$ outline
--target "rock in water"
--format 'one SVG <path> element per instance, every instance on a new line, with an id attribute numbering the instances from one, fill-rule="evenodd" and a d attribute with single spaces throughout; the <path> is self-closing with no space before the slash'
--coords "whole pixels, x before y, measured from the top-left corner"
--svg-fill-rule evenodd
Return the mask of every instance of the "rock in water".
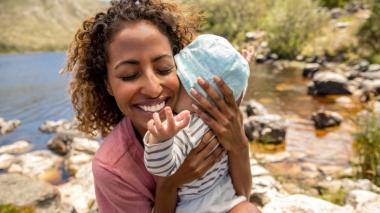
<path id="1" fill-rule="evenodd" d="M 246 135 L 250 141 L 256 140 L 257 142 L 273 144 L 280 144 L 284 142 L 286 134 L 286 125 L 284 120 L 279 116 L 275 115 L 271 115 L 267 115 L 253 116 L 248 118 L 244 123 L 244 127 Z"/>
<path id="2" fill-rule="evenodd" d="M 5 119 L 1 118 L 0 119 L 0 136 L 1 134 L 3 135 L 7 133 L 11 132 L 15 129 L 20 125 L 21 125 L 21 121 L 19 120 L 12 120 L 6 121 Z"/>
<path id="3" fill-rule="evenodd" d="M 320 65 L 317 63 L 308 63 L 310 64 L 306 64 L 303 70 L 303 77 L 312 78 L 316 72 L 317 73 L 320 69 Z"/>
<path id="4" fill-rule="evenodd" d="M 319 112 L 314 112 L 312 115 L 312 119 L 316 128 L 321 129 L 329 127 L 338 126 L 342 121 L 342 116 L 335 112 L 327 111 L 317 111 Z"/>
<path id="5" fill-rule="evenodd" d="M 2 146 L 0 148 L 0 154 L 5 154 L 3 153 L 12 154 L 17 154 L 24 153 L 32 149 L 32 144 L 24 140 L 20 140 L 20 141 L 15 142 L 11 144 Z"/>
<path id="6" fill-rule="evenodd" d="M 351 91 L 349 90 L 348 83 L 348 79 L 342 75 L 332 72 L 319 72 L 314 75 L 312 84 L 308 86 L 308 94 L 313 95 L 324 95 L 351 94 Z"/>

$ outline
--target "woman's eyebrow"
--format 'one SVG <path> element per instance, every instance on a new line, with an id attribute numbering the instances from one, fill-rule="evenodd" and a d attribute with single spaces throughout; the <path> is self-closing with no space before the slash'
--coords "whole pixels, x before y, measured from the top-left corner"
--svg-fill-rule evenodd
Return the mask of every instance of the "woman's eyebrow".
<path id="1" fill-rule="evenodd" d="M 121 61 L 114 66 L 114 68 L 115 70 L 122 65 L 127 64 L 129 64 L 136 65 L 140 63 L 138 60 L 134 59 L 129 59 Z M 156 62 L 162 59 L 163 58 L 169 57 L 172 58 L 172 55 L 166 54 L 164 54 L 153 58 L 152 61 L 155 62 Z"/>
<path id="2" fill-rule="evenodd" d="M 115 71 L 119 66 L 126 64 L 131 64 L 135 65 L 141 63 L 137 60 L 133 59 L 126 59 L 128 60 L 121 61 L 114 66 Z"/>
<path id="3" fill-rule="evenodd" d="M 154 58 L 153 59 L 152 61 L 154 62 L 158 61 L 163 58 L 165 57 L 169 57 L 172 58 L 172 55 L 166 54 L 162 55 L 161 55 Z"/>

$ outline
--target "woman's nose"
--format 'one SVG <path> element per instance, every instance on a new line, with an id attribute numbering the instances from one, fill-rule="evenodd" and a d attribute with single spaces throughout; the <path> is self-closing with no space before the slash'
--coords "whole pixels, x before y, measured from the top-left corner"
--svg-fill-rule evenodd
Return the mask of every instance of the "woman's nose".
<path id="1" fill-rule="evenodd" d="M 162 92 L 162 83 L 160 78 L 154 73 L 147 75 L 146 76 L 146 80 L 143 86 L 143 88 L 142 92 L 146 95 L 147 95 L 151 97 L 158 97 Z"/>

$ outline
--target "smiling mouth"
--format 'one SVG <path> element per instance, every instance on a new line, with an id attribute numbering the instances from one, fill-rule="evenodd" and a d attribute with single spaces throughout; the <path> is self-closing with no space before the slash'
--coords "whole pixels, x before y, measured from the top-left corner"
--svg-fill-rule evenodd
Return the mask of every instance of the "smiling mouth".
<path id="1" fill-rule="evenodd" d="M 154 105 L 139 105 L 139 108 L 143 110 L 143 111 L 150 112 L 160 112 L 165 106 L 165 101 L 162 102 Z"/>

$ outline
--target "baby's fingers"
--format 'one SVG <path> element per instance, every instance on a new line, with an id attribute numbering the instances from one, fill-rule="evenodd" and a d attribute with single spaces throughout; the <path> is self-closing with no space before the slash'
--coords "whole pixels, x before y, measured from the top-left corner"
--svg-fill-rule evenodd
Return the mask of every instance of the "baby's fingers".
<path id="1" fill-rule="evenodd" d="M 176 125 L 174 119 L 174 117 L 172 111 L 170 107 L 165 107 L 165 113 L 167 125 L 167 129 L 170 130 L 171 130 L 175 129 Z"/>
<path id="2" fill-rule="evenodd" d="M 164 128 L 158 113 L 157 112 L 153 113 L 153 115 L 154 125 L 157 131 L 160 132 L 164 131 Z"/>
<path id="3" fill-rule="evenodd" d="M 152 119 L 148 121 L 147 126 L 148 130 L 154 135 L 157 135 L 157 130 L 154 123 L 155 121 Z"/>
<path id="4" fill-rule="evenodd" d="M 190 121 L 190 112 L 187 110 L 185 110 L 181 112 L 176 116 L 175 121 L 176 119 L 176 127 L 180 129 L 181 129 L 187 126 Z"/>

